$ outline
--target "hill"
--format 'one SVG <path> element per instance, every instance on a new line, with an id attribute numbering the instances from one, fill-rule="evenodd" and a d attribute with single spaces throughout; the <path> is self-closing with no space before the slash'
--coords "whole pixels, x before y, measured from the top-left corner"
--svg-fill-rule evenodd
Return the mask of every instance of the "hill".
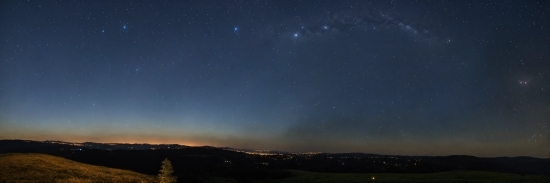
<path id="1" fill-rule="evenodd" d="M 294 176 L 273 181 L 277 183 L 300 183 L 304 182 L 313 183 L 336 183 L 340 182 L 351 183 L 379 182 L 386 183 L 400 183 L 404 182 L 413 183 L 437 183 L 441 182 L 452 183 L 480 183 L 484 182 L 501 183 L 509 183 L 513 182 L 518 183 L 545 183 L 550 182 L 550 177 L 537 175 L 520 175 L 503 173 L 474 171 L 465 171 L 461 170 L 444 172 L 421 174 L 404 174 L 382 173 L 321 173 L 295 170 L 291 170 Z"/>
<path id="2" fill-rule="evenodd" d="M 110 168 L 85 164 L 54 156 L 41 154 L 0 154 L 0 182 L 156 182 L 156 176 L 147 175 L 125 170 Z"/>
<path id="3" fill-rule="evenodd" d="M 34 153 L 22 154 L 11 153 L 9 154 L 0 154 L 0 182 L 107 182 L 156 182 L 156 177 L 131 171 L 92 165 L 85 164 L 54 156 Z M 550 177 L 538 175 L 522 175 L 492 172 L 472 171 L 461 170 L 433 173 L 352 173 L 337 173 L 315 172 L 296 170 L 289 170 L 290 175 L 267 181 L 255 181 L 249 180 L 243 182 L 270 182 L 281 183 L 308 182 L 312 183 L 335 182 L 384 182 L 388 183 L 397 182 L 420 182 L 424 183 L 437 182 L 454 182 L 469 183 L 492 182 L 496 183 L 515 182 L 543 183 L 550 182 Z M 190 182 L 241 182 L 229 177 L 217 177 L 205 176 L 202 181 L 195 180 Z M 185 181 L 185 177 L 181 177 Z"/>

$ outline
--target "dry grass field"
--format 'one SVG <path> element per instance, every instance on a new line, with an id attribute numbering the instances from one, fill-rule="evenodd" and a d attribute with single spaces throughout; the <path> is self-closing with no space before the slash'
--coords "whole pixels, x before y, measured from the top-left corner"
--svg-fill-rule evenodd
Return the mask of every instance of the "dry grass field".
<path id="1" fill-rule="evenodd" d="M 103 182 L 118 182 L 122 183 L 127 182 L 156 182 L 156 176 L 142 174 L 130 171 L 105 167 L 85 164 L 62 158 L 43 154 L 0 154 L 0 182 L 57 182 L 80 183 Z"/>

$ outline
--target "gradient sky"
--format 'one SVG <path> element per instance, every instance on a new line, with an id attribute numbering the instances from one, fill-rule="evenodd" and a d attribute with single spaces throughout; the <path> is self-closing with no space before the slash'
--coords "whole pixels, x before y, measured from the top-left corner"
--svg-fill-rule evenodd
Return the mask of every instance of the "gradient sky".
<path id="1" fill-rule="evenodd" d="M 290 151 L 358 152 L 407 155 L 441 155 L 462 154 L 480 156 L 525 156 L 550 157 L 550 6 L 548 1 L 314 1 L 239 0 L 231 1 L 45 1 L 2 1 L 0 19 L 0 139 L 17 139 L 141 143 L 166 143 Z"/>

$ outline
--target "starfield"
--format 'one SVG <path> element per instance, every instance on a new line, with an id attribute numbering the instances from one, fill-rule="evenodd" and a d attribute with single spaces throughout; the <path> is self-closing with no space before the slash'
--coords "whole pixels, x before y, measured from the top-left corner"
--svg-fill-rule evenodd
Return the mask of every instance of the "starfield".
<path id="1" fill-rule="evenodd" d="M 423 181 L 430 182 L 502 180 L 516 182 L 537 182 L 529 176 L 550 176 L 550 138 L 550 2 L 539 0 L 392 1 L 340 0 L 205 0 L 157 1 L 13 0 L 0 2 L 0 139 L 5 143 L 22 143 L 21 147 L 4 147 L 3 161 L 10 162 L 4 169 L 1 181 L 14 182 L 179 182 L 284 182 Z M 33 166 L 33 161 L 49 163 L 51 173 L 36 171 L 46 166 Z"/>

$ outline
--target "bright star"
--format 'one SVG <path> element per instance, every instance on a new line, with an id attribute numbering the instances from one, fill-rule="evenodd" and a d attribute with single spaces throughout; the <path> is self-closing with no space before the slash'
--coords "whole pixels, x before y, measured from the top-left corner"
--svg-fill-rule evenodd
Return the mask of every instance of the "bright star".
<path id="1" fill-rule="evenodd" d="M 238 31 L 238 27 L 234 27 L 234 30 L 235 32 Z"/>
<path id="2" fill-rule="evenodd" d="M 294 33 L 294 37 L 298 37 L 298 33 Z"/>
<path id="3" fill-rule="evenodd" d="M 125 25 L 124 24 L 123 29 L 126 29 L 128 27 Z"/>

